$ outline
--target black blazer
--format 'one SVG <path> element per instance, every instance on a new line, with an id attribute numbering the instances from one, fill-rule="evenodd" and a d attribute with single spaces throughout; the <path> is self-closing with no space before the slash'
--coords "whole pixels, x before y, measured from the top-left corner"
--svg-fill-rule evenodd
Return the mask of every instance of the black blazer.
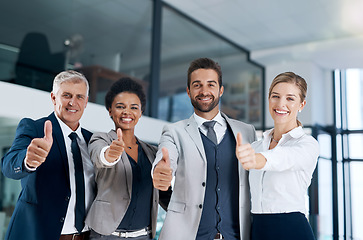
<path id="1" fill-rule="evenodd" d="M 33 240 L 57 240 L 59 239 L 65 218 L 71 193 L 69 179 L 69 173 L 68 160 L 63 135 L 59 124 L 53 112 L 47 117 L 36 120 L 25 118 L 21 120 L 17 128 L 15 138 L 13 143 L 7 154 L 2 158 L 2 171 L 5 176 L 14 179 L 21 179 L 22 189 L 15 207 L 6 235 L 5 239 L 16 240 L 22 239 Z M 23 163 L 26 155 L 27 148 L 33 138 L 40 138 L 44 137 L 44 122 L 49 119 L 52 123 L 52 128 L 53 144 L 47 158 L 43 164 L 38 167 L 36 171 L 32 172 L 27 171 Z M 92 133 L 82 128 L 83 136 L 88 144 Z"/>

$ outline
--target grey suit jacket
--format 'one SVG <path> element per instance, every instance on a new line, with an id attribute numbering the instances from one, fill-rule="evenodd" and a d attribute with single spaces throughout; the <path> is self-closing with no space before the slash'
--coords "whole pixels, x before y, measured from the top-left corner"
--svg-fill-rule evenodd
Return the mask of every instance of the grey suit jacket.
<path id="1" fill-rule="evenodd" d="M 89 147 L 90 156 L 95 166 L 95 179 L 97 184 L 98 192 L 96 197 L 88 213 L 86 220 L 87 225 L 100 234 L 105 235 L 109 235 L 117 229 L 123 218 L 127 210 L 131 200 L 132 182 L 132 168 L 126 153 L 122 153 L 120 161 L 113 166 L 107 166 L 102 163 L 100 159 L 100 153 L 103 148 L 110 145 L 114 139 L 117 139 L 116 131 L 112 130 L 107 133 L 95 133 L 90 140 Z M 155 235 L 157 218 L 157 214 L 159 198 L 159 191 L 154 188 L 153 191 L 152 207 L 151 212 L 152 232 L 154 238 Z M 155 157 L 156 147 L 143 142 L 138 139 L 141 146 L 150 162 L 152 163 Z"/>
<path id="2" fill-rule="evenodd" d="M 159 240 L 191 240 L 195 239 L 201 218 L 202 210 L 198 206 L 204 203 L 205 187 L 201 184 L 206 181 L 207 161 L 200 133 L 196 122 L 192 115 L 190 118 L 164 127 L 155 161 L 153 167 L 159 162 L 162 157 L 161 148 L 165 146 L 168 150 L 172 169 L 175 176 L 175 182 L 168 209 Z M 248 173 L 238 163 L 239 169 L 239 209 L 235 209 L 239 212 L 241 239 L 245 240 L 250 239 L 250 196 L 248 178 Z M 235 137 L 238 132 L 242 133 L 244 143 L 250 143 L 256 140 L 255 130 L 253 126 L 236 120 L 229 119 L 226 115 L 222 113 L 228 124 L 231 128 Z"/>

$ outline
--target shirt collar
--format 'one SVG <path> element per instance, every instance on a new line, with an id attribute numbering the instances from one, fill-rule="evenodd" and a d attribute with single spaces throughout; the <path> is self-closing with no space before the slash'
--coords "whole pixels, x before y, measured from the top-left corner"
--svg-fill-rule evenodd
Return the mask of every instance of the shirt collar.
<path id="1" fill-rule="evenodd" d="M 58 114 L 54 114 L 59 124 L 61 129 L 64 136 L 69 136 L 70 133 L 75 132 L 78 136 L 80 139 L 82 135 L 81 130 L 81 126 L 80 122 L 78 128 L 74 131 L 61 120 L 57 115 Z"/>
<path id="2" fill-rule="evenodd" d="M 305 133 L 302 127 L 300 126 L 297 127 L 282 135 L 282 138 L 284 138 L 284 136 L 289 136 L 293 138 L 298 138 L 305 134 Z M 263 133 L 263 137 L 266 139 L 271 139 L 272 137 L 273 131 L 274 133 L 274 128 L 269 130 L 268 130 Z"/>
<path id="3" fill-rule="evenodd" d="M 199 116 L 194 112 L 194 114 L 193 115 L 199 129 L 203 123 L 207 121 L 212 121 L 210 120 L 208 120 L 203 118 Z M 213 120 L 217 122 L 219 125 L 223 126 L 226 121 L 222 116 L 220 112 L 220 110 L 217 115 L 211 120 Z"/>

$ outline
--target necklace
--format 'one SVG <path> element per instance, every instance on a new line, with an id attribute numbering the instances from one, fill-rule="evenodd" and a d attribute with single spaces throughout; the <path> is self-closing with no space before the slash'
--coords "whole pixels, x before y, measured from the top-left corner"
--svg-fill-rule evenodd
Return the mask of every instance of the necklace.
<path id="1" fill-rule="evenodd" d="M 279 141 L 280 140 L 275 140 L 274 137 L 274 132 L 272 135 L 272 141 L 276 142 L 277 144 Z"/>
<path id="2" fill-rule="evenodd" d="M 127 146 L 127 148 L 131 150 L 133 148 L 131 146 Z M 138 144 L 137 140 L 135 144 Z M 131 142 L 131 144 L 132 144 L 132 143 Z"/>

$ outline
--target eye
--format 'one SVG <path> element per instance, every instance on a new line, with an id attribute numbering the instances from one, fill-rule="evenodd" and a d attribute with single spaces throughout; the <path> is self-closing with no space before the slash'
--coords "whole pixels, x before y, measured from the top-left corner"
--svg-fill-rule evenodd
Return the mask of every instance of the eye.
<path id="1" fill-rule="evenodd" d="M 276 95 L 272 95 L 271 98 L 278 98 L 280 97 Z"/>
<path id="2" fill-rule="evenodd" d="M 71 98 L 71 95 L 67 93 L 65 93 L 61 95 L 63 96 L 61 97 L 67 98 Z"/>
<path id="3" fill-rule="evenodd" d="M 291 97 L 288 97 L 287 100 L 290 101 L 294 101 L 295 99 Z"/>
<path id="4" fill-rule="evenodd" d="M 200 83 L 194 83 L 191 85 L 195 88 L 196 88 L 200 87 Z"/>

